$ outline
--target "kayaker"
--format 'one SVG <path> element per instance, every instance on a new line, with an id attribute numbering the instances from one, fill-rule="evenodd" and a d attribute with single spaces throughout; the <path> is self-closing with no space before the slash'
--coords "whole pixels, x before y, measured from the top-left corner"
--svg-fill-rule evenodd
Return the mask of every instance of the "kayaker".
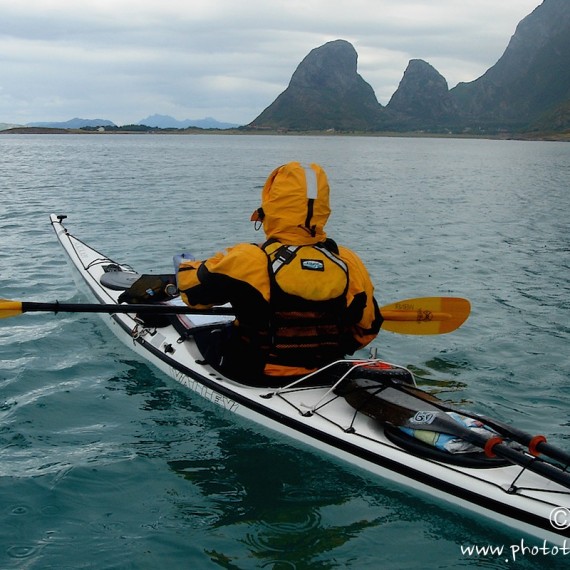
<path id="1" fill-rule="evenodd" d="M 351 354 L 370 343 L 380 330 L 381 317 L 374 295 L 373 286 L 365 266 L 356 254 L 327 237 L 324 228 L 330 214 L 329 195 L 330 189 L 325 171 L 318 165 L 303 166 L 298 162 L 291 162 L 275 169 L 268 178 L 262 190 L 261 205 L 251 217 L 258 229 L 262 226 L 267 238 L 263 245 L 240 243 L 204 261 L 182 260 L 178 269 L 178 288 L 185 303 L 194 308 L 204 308 L 230 302 L 237 318 L 215 343 L 212 338 L 198 340 L 211 364 L 222 369 L 224 374 L 251 384 L 271 384 L 273 380 L 302 375 Z"/>

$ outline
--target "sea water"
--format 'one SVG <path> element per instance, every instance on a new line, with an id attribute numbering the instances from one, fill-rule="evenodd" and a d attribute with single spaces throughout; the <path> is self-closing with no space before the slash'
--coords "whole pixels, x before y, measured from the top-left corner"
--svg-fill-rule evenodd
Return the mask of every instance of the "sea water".
<path id="1" fill-rule="evenodd" d="M 494 416 L 570 449 L 570 259 L 570 146 L 565 143 L 419 138 L 186 135 L 5 135 L 0 135 L 0 298 L 37 301 L 82 301 L 49 223 L 49 213 L 66 214 L 69 230 L 104 253 L 143 272 L 170 272 L 173 254 L 189 250 L 199 259 L 240 241 L 263 242 L 249 220 L 266 177 L 276 166 L 292 160 L 321 163 L 329 175 L 333 213 L 327 228 L 330 237 L 354 249 L 365 262 L 374 281 L 379 305 L 417 296 L 461 296 L 472 301 L 472 316 L 457 332 L 439 336 L 404 336 L 382 331 L 372 345 L 380 357 L 412 368 L 421 386 L 451 402 Z M 420 569 L 467 567 L 567 568 L 570 556 L 527 553 L 513 561 L 511 545 L 542 543 L 508 528 L 370 475 L 221 410 L 175 383 L 119 343 L 96 315 L 28 314 L 0 321 L 0 568 L 67 569 L 223 568 L 228 569 Z M 476 553 L 469 547 L 504 547 Z"/>

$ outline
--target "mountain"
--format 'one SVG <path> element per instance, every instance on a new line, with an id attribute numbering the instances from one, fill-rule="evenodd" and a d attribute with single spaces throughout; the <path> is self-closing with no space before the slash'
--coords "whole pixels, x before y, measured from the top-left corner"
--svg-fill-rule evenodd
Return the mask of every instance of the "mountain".
<path id="1" fill-rule="evenodd" d="M 500 125 L 507 128 L 524 128 L 545 113 L 563 104 L 570 99 L 570 2 L 566 0 L 546 0 L 520 22 L 503 55 L 483 76 L 472 82 L 458 84 L 450 93 L 460 112 L 463 122 L 481 125 Z"/>
<path id="2" fill-rule="evenodd" d="M 378 102 L 372 88 L 357 72 L 357 52 L 349 42 L 342 40 L 334 40 L 314 49 L 304 58 L 295 71 L 286 90 L 250 124 L 248 128 L 283 128 L 297 130 L 327 129 L 350 130 L 374 130 L 380 128 L 385 118 L 384 109 Z"/>
<path id="3" fill-rule="evenodd" d="M 457 114 L 456 105 L 450 94 L 446 79 L 434 68 L 428 63 L 419 59 L 412 59 L 409 63 L 397 90 L 393 95 L 386 107 L 389 111 L 398 113 L 401 125 L 408 124 L 415 127 L 446 123 L 455 118 Z"/>
<path id="4" fill-rule="evenodd" d="M 206 129 L 228 129 L 240 127 L 238 124 L 220 122 L 210 117 L 204 119 L 196 120 L 187 119 L 182 121 L 180 121 L 170 116 L 157 114 L 155 114 L 144 119 L 142 119 L 136 124 L 159 128 L 172 129 L 183 129 L 191 127 L 196 127 Z"/>
<path id="5" fill-rule="evenodd" d="M 569 129 L 570 83 L 570 0 L 543 0 L 542 4 L 520 22 L 503 55 L 483 76 L 469 83 L 461 83 L 449 91 L 446 79 L 428 63 L 420 59 L 411 60 L 396 91 L 386 107 L 380 106 L 371 87 L 357 72 L 357 53 L 351 44 L 343 40 L 330 42 L 312 50 L 297 67 L 286 90 L 247 127 L 257 129 L 372 131 L 385 130 L 409 131 L 420 130 L 455 132 L 474 131 L 491 133 L 501 131 L 563 131 Z"/>
<path id="6" fill-rule="evenodd" d="M 57 128 L 70 129 L 79 129 L 85 127 L 92 127 L 107 126 L 112 127 L 116 126 L 113 122 L 101 119 L 87 119 L 76 118 L 63 122 L 39 122 L 27 123 L 26 126 L 31 127 Z"/>

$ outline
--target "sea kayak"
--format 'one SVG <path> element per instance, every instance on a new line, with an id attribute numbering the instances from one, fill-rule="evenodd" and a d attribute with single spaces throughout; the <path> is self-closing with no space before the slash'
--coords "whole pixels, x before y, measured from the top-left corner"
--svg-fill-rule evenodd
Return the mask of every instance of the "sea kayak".
<path id="1" fill-rule="evenodd" d="M 204 334 L 221 329 L 233 320 L 231 307 L 220 307 L 204 314 L 177 315 L 175 309 L 165 318 L 149 319 L 134 305 L 119 304 L 119 296 L 141 277 L 130 265 L 112 260 L 75 237 L 64 227 L 65 216 L 51 215 L 51 224 L 75 272 L 78 284 L 101 308 L 101 316 L 119 340 L 173 379 L 208 400 L 227 410 L 397 484 L 484 516 L 556 545 L 563 545 L 570 537 L 570 474 L 567 469 L 570 455 L 546 443 L 541 436 L 533 437 L 495 420 L 448 407 L 441 401 L 418 388 L 411 373 L 405 368 L 376 359 L 349 359 L 333 363 L 324 369 L 295 381 L 272 387 L 245 385 L 222 375 L 205 357 Z M 178 307 L 182 304 L 175 294 L 156 305 Z M 434 446 L 435 439 L 444 441 L 447 448 Z M 461 451 L 451 449 L 460 444 Z"/>

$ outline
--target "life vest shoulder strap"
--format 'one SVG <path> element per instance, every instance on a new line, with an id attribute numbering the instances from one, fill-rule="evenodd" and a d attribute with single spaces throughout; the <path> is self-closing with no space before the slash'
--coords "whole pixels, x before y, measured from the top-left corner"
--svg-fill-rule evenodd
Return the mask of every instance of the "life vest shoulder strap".
<path id="1" fill-rule="evenodd" d="M 273 254 L 269 254 L 270 264 L 273 275 L 276 275 L 282 267 L 292 262 L 301 246 L 294 246 L 280 245 Z"/>
<path id="2" fill-rule="evenodd" d="M 338 247 L 333 240 L 327 239 L 325 242 L 308 245 L 285 245 L 275 240 L 271 240 L 263 244 L 262 248 L 268 256 L 270 260 L 270 265 L 274 275 L 285 265 L 289 264 L 297 255 L 300 250 L 314 249 L 318 251 L 340 267 L 348 274 L 348 265 L 340 258 Z"/>
<path id="3" fill-rule="evenodd" d="M 309 302 L 329 302 L 335 300 L 346 299 L 349 282 L 349 272 L 348 265 L 340 257 L 321 244 L 301 245 L 287 245 L 274 241 L 264 246 L 264 250 L 268 258 L 268 267 L 271 289 L 270 297 L 273 303 L 279 299 L 279 306 L 284 301 L 283 295 L 292 296 L 296 304 L 302 300 Z"/>

